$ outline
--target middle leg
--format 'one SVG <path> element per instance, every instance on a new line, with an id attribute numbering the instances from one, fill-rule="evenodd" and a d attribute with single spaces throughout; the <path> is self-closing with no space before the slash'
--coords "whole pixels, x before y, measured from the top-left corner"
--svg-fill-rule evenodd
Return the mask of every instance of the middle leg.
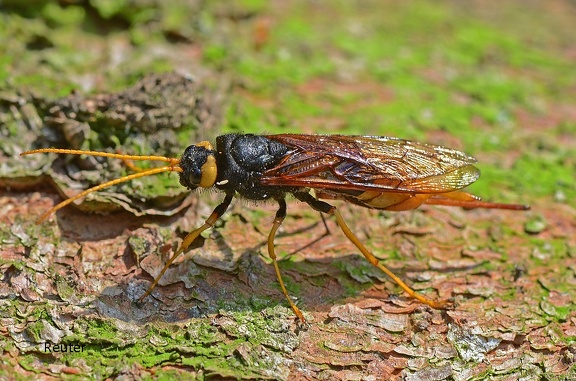
<path id="1" fill-rule="evenodd" d="M 269 255 L 273 263 L 276 275 L 282 291 L 288 302 L 296 315 L 302 323 L 305 323 L 305 319 L 302 313 L 292 300 L 284 284 L 278 264 L 276 255 L 275 250 L 274 240 L 276 233 L 286 216 L 286 203 L 284 199 L 277 199 L 278 205 L 279 203 L 279 208 L 277 212 L 270 232 L 268 238 L 267 242 Z"/>

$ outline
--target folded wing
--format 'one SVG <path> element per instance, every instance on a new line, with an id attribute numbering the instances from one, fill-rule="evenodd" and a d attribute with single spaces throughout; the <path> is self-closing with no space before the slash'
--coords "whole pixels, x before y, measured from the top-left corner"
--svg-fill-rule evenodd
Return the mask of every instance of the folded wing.
<path id="1" fill-rule="evenodd" d="M 479 170 L 473 166 L 475 159 L 459 151 L 440 146 L 387 137 L 369 136 L 280 134 L 265 136 L 289 147 L 290 151 L 278 165 L 264 172 L 261 180 L 263 185 L 288 186 L 300 186 L 318 189 L 360 191 L 368 190 L 430 194 L 451 192 L 465 187 L 475 181 L 479 176 Z"/>

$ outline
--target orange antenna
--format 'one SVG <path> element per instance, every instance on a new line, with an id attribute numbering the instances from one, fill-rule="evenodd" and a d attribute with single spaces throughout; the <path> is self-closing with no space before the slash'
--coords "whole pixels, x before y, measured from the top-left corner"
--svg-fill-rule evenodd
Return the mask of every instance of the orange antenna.
<path id="1" fill-rule="evenodd" d="M 162 161 L 170 164 L 167 166 L 145 170 L 141 172 L 129 175 L 103 183 L 88 189 L 72 197 L 61 202 L 50 209 L 46 212 L 38 219 L 38 224 L 48 218 L 48 216 L 78 199 L 83 197 L 93 192 L 115 185 L 135 179 L 147 176 L 158 174 L 164 172 L 183 172 L 183 170 L 179 165 L 180 159 L 161 156 L 151 156 L 129 155 L 94 151 L 74 150 L 66 149 L 46 148 L 27 151 L 20 154 L 22 156 L 39 153 L 47 153 L 66 154 L 96 156 L 119 159 L 126 161 L 132 160 L 149 161 Z"/>

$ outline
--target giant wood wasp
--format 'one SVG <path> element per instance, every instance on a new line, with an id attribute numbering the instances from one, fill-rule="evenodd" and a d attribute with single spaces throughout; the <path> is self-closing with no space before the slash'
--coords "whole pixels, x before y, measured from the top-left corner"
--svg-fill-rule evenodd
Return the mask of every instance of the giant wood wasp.
<path id="1" fill-rule="evenodd" d="M 285 134 L 273 135 L 227 134 L 216 137 L 216 147 L 205 141 L 188 147 L 180 159 L 160 156 L 138 156 L 113 153 L 48 148 L 29 151 L 21 154 L 49 153 L 99 156 L 127 160 L 145 160 L 166 162 L 165 166 L 145 170 L 98 185 L 60 203 L 41 215 L 40 221 L 77 199 L 107 187 L 141 177 L 167 172 L 178 172 L 182 185 L 191 190 L 199 188 L 215 188 L 225 194 L 224 199 L 213 211 L 203 225 L 186 235 L 181 245 L 140 300 L 148 296 L 171 264 L 202 232 L 211 227 L 226 211 L 235 196 L 251 200 L 273 200 L 279 205 L 268 236 L 267 247 L 282 291 L 297 317 L 304 323 L 304 316 L 289 296 L 281 276 L 274 247 L 275 236 L 287 213 L 286 195 L 291 195 L 318 211 L 335 217 L 337 224 L 346 236 L 362 253 L 370 263 L 384 272 L 412 297 L 434 308 L 441 308 L 443 303 L 429 299 L 417 293 L 381 263 L 377 259 L 354 234 L 345 222 L 337 208 L 323 200 L 341 200 L 372 209 L 399 211 L 414 209 L 423 204 L 447 205 L 468 208 L 490 208 L 516 210 L 529 209 L 524 205 L 485 202 L 473 195 L 460 190 L 478 179 L 480 172 L 474 165 L 476 159 L 459 151 L 445 147 L 388 137 L 367 136 Z"/>

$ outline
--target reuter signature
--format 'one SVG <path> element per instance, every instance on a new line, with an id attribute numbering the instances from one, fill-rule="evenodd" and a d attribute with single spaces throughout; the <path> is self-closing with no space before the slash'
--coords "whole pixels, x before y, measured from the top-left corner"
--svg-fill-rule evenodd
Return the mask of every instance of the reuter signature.
<path id="1" fill-rule="evenodd" d="M 47 342 L 45 343 L 44 344 L 44 350 L 45 352 L 56 353 L 66 353 L 83 352 L 85 348 L 85 344 L 79 345 L 81 344 L 56 344 L 48 342 Z"/>

